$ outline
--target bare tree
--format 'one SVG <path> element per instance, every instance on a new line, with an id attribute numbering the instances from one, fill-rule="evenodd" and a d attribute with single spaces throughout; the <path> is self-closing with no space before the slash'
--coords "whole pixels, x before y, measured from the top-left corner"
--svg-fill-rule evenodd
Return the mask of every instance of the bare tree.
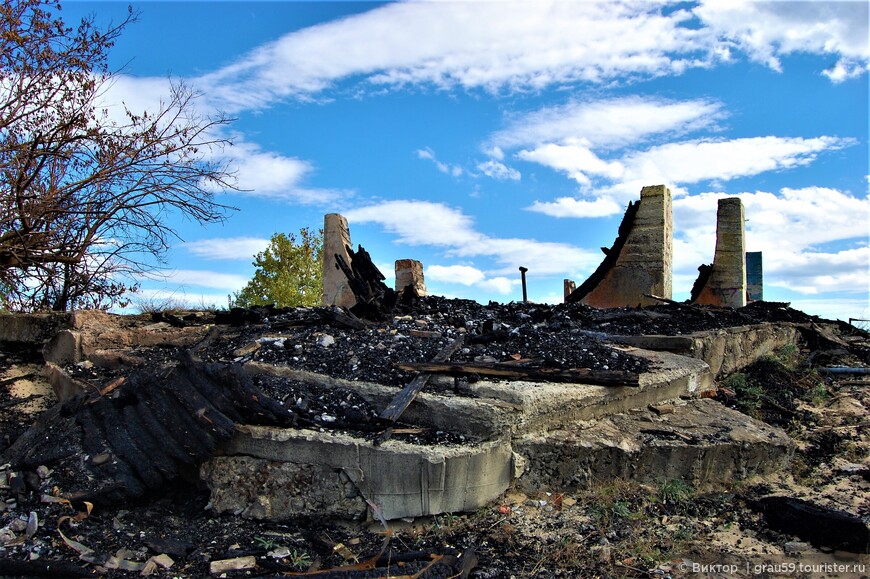
<path id="1" fill-rule="evenodd" d="M 230 121 L 224 116 L 209 117 L 198 114 L 195 107 L 196 94 L 182 83 L 172 83 L 169 93 L 154 112 L 135 112 L 124 106 L 120 121 L 99 104 L 119 73 L 107 69 L 107 54 L 125 27 L 136 19 L 131 10 L 124 21 L 102 31 L 90 17 L 73 30 L 59 16 L 60 6 L 45 0 L 7 0 L 0 8 L 0 287 L 7 308 L 64 310 L 71 307 L 106 307 L 118 302 L 125 291 L 135 285 L 135 276 L 151 269 L 154 259 L 160 262 L 176 233 L 167 223 L 167 213 L 178 212 L 200 223 L 221 222 L 230 208 L 215 201 L 215 192 L 234 188 L 226 167 L 215 153 L 229 142 L 220 137 L 219 129 Z"/>

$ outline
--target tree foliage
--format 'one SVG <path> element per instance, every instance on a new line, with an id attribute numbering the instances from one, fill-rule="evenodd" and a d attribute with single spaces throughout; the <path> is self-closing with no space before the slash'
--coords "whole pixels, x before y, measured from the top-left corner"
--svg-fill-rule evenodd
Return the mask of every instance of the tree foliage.
<path id="1" fill-rule="evenodd" d="M 46 309 L 63 310 L 74 307 L 107 307 L 117 303 L 136 277 L 161 261 L 176 233 L 167 223 L 167 213 L 178 212 L 200 223 L 221 222 L 229 208 L 214 201 L 215 191 L 232 187 L 225 165 L 215 161 L 217 149 L 228 143 L 216 133 L 229 119 L 203 116 L 195 111 L 196 94 L 182 83 L 171 83 L 169 94 L 150 112 L 106 108 L 101 103 L 120 74 L 107 68 L 107 54 L 126 26 L 136 19 L 132 11 L 122 23 L 101 30 L 90 17 L 73 29 L 59 17 L 60 5 L 47 0 L 6 0 L 0 7 L 0 286 L 6 307 L 21 310 Z"/>
<path id="2" fill-rule="evenodd" d="M 273 235 L 267 248 L 256 255 L 253 264 L 256 268 L 253 279 L 230 299 L 231 306 L 244 307 L 273 304 L 278 307 L 309 306 L 320 305 L 322 297 L 322 271 L 321 258 L 323 243 L 323 230 L 313 233 L 309 228 L 301 228 L 298 241 L 293 232 L 288 235 L 281 233 Z"/>

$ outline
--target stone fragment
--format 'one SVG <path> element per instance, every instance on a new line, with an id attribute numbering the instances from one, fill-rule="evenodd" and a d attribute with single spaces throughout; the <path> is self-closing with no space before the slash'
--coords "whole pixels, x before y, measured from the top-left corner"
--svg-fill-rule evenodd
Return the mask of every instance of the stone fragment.
<path id="1" fill-rule="evenodd" d="M 256 567 L 256 558 L 253 556 L 245 556 L 229 559 L 212 561 L 209 565 L 209 570 L 212 575 L 218 575 L 226 572 L 239 570 L 252 569 Z"/>

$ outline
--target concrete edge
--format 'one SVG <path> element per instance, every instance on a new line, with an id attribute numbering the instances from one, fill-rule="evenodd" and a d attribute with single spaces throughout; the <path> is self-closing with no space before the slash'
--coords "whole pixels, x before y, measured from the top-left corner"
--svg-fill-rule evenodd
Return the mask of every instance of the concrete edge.
<path id="1" fill-rule="evenodd" d="M 499 402 L 463 397 L 448 397 L 421 392 L 402 415 L 401 420 L 416 424 L 467 435 L 482 440 L 490 439 L 499 435 L 510 421 L 510 417 L 517 409 Z M 396 388 L 369 382 L 347 380 L 288 367 L 255 362 L 249 362 L 242 367 L 252 375 L 266 374 L 313 384 L 328 389 L 345 389 L 352 390 L 378 409 L 383 409 L 400 391 Z"/>
<path id="2" fill-rule="evenodd" d="M 513 479 L 513 454 L 510 438 L 504 437 L 474 445 L 452 446 L 419 446 L 392 440 L 375 447 L 370 442 L 344 434 L 246 425 L 241 425 L 223 451 L 229 456 L 247 456 L 274 462 L 310 465 L 325 471 L 341 472 L 354 484 L 362 497 L 374 504 L 386 519 L 432 515 L 445 512 L 472 511 L 497 498 L 507 489 Z M 318 486 L 325 483 L 317 480 L 300 481 L 295 484 Z M 207 478 L 214 469 L 206 467 L 202 471 Z"/>

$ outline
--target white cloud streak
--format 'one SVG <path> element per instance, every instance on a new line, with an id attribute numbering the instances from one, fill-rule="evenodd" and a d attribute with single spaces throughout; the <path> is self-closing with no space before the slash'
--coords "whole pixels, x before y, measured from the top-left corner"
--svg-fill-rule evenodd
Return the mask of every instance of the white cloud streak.
<path id="1" fill-rule="evenodd" d="M 215 238 L 183 243 L 182 247 L 195 256 L 210 260 L 252 260 L 256 254 L 265 250 L 269 243 L 268 239 L 252 237 L 235 237 L 231 238 Z"/>

